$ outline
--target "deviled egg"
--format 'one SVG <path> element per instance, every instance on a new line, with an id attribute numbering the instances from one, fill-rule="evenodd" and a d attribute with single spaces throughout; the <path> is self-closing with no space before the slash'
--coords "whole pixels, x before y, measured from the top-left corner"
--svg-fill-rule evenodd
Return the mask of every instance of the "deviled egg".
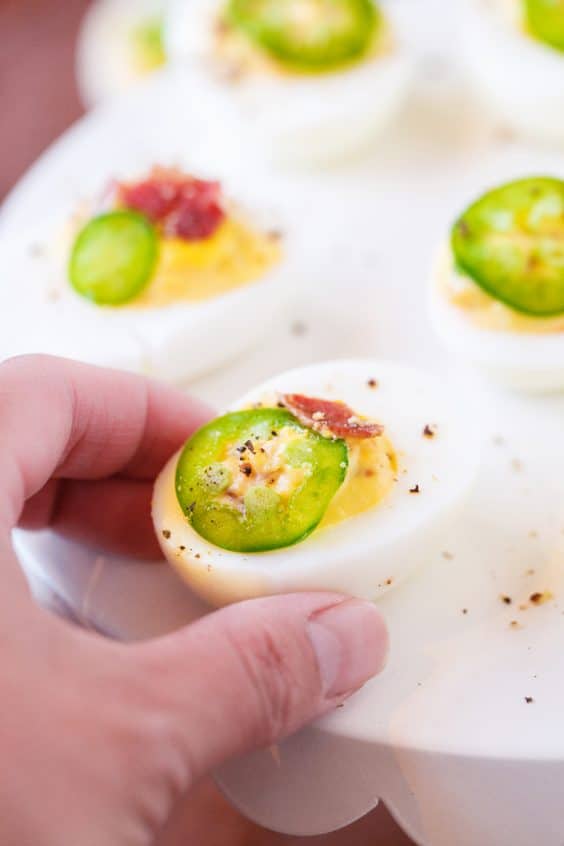
<path id="1" fill-rule="evenodd" d="M 153 502 L 153 523 L 166 558 L 197 593 L 215 606 L 259 595 L 318 589 L 337 590 L 374 600 L 401 581 L 414 566 L 433 557 L 442 530 L 471 484 L 478 462 L 477 427 L 467 425 L 457 406 L 444 390 L 422 373 L 399 365 L 368 360 L 350 360 L 316 364 L 277 376 L 244 396 L 225 414 L 203 427 L 171 458 L 156 481 Z"/>
<path id="2" fill-rule="evenodd" d="M 562 81 L 564 74 L 564 4 L 558 0 L 463 0 L 462 7 L 461 33 L 464 38 L 466 61 L 477 88 L 486 101 L 508 126 L 527 136 L 558 143 L 564 142 L 564 88 Z"/>
<path id="3" fill-rule="evenodd" d="M 283 162 L 323 163 L 352 154 L 365 147 L 392 117 L 403 101 L 410 73 L 393 11 L 370 0 L 239 0 L 174 0 L 168 13 L 165 31 L 167 48 L 171 57 L 177 59 L 215 79 L 237 104 L 240 117 L 240 132 L 247 130 L 265 153 Z M 193 84 L 197 87 L 197 74 L 193 74 Z"/>
<path id="4" fill-rule="evenodd" d="M 167 60 L 163 34 L 163 28 L 166 0 L 94 0 L 84 18 L 79 35 L 76 60 L 77 79 L 82 102 L 88 107 L 122 93 L 133 85 L 164 66 Z"/>
<path id="5" fill-rule="evenodd" d="M 553 177 L 530 177 L 508 183 L 487 192 L 470 205 L 453 224 L 448 243 L 442 248 L 431 282 L 431 316 L 437 332 L 448 346 L 498 379 L 513 387 L 540 391 L 564 388 L 564 181 Z"/>
<path id="6" fill-rule="evenodd" d="M 90 362 L 146 372 L 173 381 L 181 381 L 212 367 L 247 347 L 266 327 L 299 278 L 291 263 L 292 248 L 288 229 L 270 228 L 271 213 L 245 207 L 228 196 L 219 182 L 202 179 L 175 169 L 157 167 L 140 178 L 113 182 L 97 201 L 79 208 L 60 234 L 49 242 L 34 235 L 18 245 L 12 239 L 3 250 L 3 265 L 10 270 L 10 284 L 1 287 L 2 323 L 0 334 L 0 357 L 25 352 L 52 353 Z"/>

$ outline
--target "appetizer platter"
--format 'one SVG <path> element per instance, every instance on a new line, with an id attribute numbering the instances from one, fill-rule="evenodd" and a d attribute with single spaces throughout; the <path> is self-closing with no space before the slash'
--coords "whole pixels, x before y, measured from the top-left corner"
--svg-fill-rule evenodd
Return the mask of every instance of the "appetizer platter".
<path id="1" fill-rule="evenodd" d="M 430 845 L 561 846 L 564 835 L 560 794 L 564 771 L 562 650 L 564 646 L 564 506 L 562 447 L 564 345 L 561 277 L 564 150 L 538 147 L 512 134 L 474 97 L 461 56 L 461 18 L 437 0 L 423 13 L 409 0 L 397 4 L 413 25 L 404 40 L 417 74 L 404 108 L 364 155 L 333 168 L 286 172 L 281 180 L 268 161 L 248 154 L 246 134 L 238 131 L 238 105 L 212 85 L 209 100 L 194 93 L 194 109 L 208 125 L 202 151 L 172 129 L 195 69 L 178 68 L 114 106 L 90 115 L 46 153 L 9 197 L 0 215 L 0 250 L 8 268 L 17 267 L 10 245 L 50 219 L 54 195 L 66 210 L 92 198 L 111 172 L 128 185 L 155 165 L 198 169 L 197 178 L 213 180 L 228 172 L 230 197 L 246 184 L 274 186 L 284 234 L 300 223 L 299 280 L 258 343 L 252 327 L 246 353 L 192 381 L 188 388 L 216 406 L 218 417 L 195 435 L 164 469 L 156 483 L 152 515 L 167 563 L 147 564 L 116 558 L 45 533 L 16 533 L 17 552 L 37 592 L 84 624 L 118 639 L 144 638 L 184 624 L 216 605 L 246 596 L 317 587 L 344 590 L 376 600 L 390 628 L 392 649 L 386 670 L 336 712 L 285 743 L 230 763 L 216 775 L 225 792 L 247 815 L 278 831 L 313 835 L 343 827 L 383 801 L 416 843 Z M 223 332 L 238 334 L 241 315 L 234 313 Z"/>

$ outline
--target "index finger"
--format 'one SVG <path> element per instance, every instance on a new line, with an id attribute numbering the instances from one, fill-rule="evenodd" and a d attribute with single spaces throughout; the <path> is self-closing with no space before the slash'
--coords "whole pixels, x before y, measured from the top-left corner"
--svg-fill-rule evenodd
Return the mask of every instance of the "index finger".
<path id="1" fill-rule="evenodd" d="M 7 529 L 16 525 L 26 501 L 40 492 L 51 478 L 73 480 L 98 480 L 117 475 L 134 480 L 152 480 L 170 456 L 192 432 L 210 418 L 210 412 L 204 405 L 176 390 L 136 375 L 99 368 L 49 356 L 23 356 L 5 362 L 0 368 L 0 473 L 3 480 L 4 497 L 0 507 L 0 517 Z"/>

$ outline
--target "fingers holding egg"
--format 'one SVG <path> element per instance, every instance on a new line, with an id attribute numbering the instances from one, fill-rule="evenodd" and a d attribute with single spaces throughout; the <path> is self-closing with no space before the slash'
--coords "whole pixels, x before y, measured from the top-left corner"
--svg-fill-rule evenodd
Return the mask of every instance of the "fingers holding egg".
<path id="1" fill-rule="evenodd" d="M 166 465 L 156 482 L 153 503 L 154 526 L 165 556 L 192 588 L 214 606 L 258 595 L 317 589 L 336 590 L 373 600 L 403 580 L 412 568 L 433 556 L 433 546 L 472 482 L 479 460 L 479 438 L 441 387 L 416 370 L 368 359 L 318 364 L 285 373 L 248 393 L 225 415 L 205 427 Z"/>

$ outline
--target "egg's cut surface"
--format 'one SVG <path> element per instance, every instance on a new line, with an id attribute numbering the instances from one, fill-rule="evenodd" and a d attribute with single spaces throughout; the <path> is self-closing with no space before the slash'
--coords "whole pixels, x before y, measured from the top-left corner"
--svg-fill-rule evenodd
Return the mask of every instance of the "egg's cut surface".
<path id="1" fill-rule="evenodd" d="M 241 132 L 266 155 L 282 162 L 297 164 L 325 163 L 353 155 L 366 147 L 390 121 L 403 103 L 411 75 L 411 67 L 402 42 L 402 25 L 391 4 L 381 7 L 370 0 L 339 0 L 331 5 L 321 0 L 290 0 L 280 15 L 272 2 L 253 4 L 238 1 L 198 0 L 189 3 L 177 0 L 171 4 L 166 20 L 165 29 L 167 49 L 171 57 L 193 70 L 191 85 L 198 87 L 198 72 L 203 73 L 228 94 L 236 105 Z"/>
<path id="2" fill-rule="evenodd" d="M 167 61 L 163 35 L 164 15 L 168 0 L 94 0 L 84 17 L 79 34 L 76 59 L 76 72 L 80 95 L 85 106 L 90 107 L 120 95 L 136 84 L 140 83 L 150 74 L 163 68 Z"/>
<path id="3" fill-rule="evenodd" d="M 441 249 L 432 274 L 429 302 L 432 322 L 443 342 L 464 358 L 483 369 L 491 376 L 511 387 L 533 391 L 548 391 L 564 389 L 564 181 L 551 177 L 530 177 L 502 185 L 485 193 L 466 209 L 453 226 L 450 239 Z"/>
<path id="4" fill-rule="evenodd" d="M 147 175 L 127 180 L 115 180 L 99 199 L 80 206 L 60 231 L 32 232 L 25 238 L 0 245 L 5 266 L 10 268 L 10 284 L 1 287 L 3 323 L 0 341 L 1 358 L 21 353 L 40 352 L 61 355 L 92 363 L 140 371 L 173 381 L 182 381 L 212 367 L 254 342 L 264 331 L 284 300 L 291 295 L 299 278 L 289 225 L 272 212 L 272 200 L 269 196 L 269 213 L 263 213 L 254 196 L 253 203 L 235 202 L 217 182 L 201 180 L 176 170 L 155 168 Z"/>
<path id="5" fill-rule="evenodd" d="M 237 550 L 224 547 L 237 545 L 237 514 L 228 526 L 206 526 L 186 515 L 199 507 L 199 500 L 190 501 L 190 475 L 185 470 L 186 452 L 172 457 L 156 481 L 153 503 L 154 525 L 165 556 L 194 590 L 211 604 L 219 605 L 254 596 L 317 589 L 341 591 L 374 600 L 402 580 L 412 568 L 440 553 L 441 533 L 473 481 L 479 461 L 480 425 L 466 419 L 452 394 L 424 374 L 401 365 L 369 360 L 346 360 L 313 365 L 279 375 L 241 398 L 231 410 L 253 409 L 260 403 L 260 414 L 289 413 L 299 424 L 302 412 L 287 397 L 321 398 L 330 403 L 343 403 L 354 412 L 347 425 L 377 425 L 379 434 L 362 437 L 341 433 L 348 448 L 348 461 L 341 454 L 300 461 L 289 459 L 291 474 L 272 477 L 272 484 L 290 496 L 295 488 L 301 496 L 304 471 L 308 485 L 319 471 L 322 482 L 313 499 L 326 495 L 340 471 L 344 475 L 320 519 L 309 499 L 292 513 L 293 538 L 282 537 L 283 546 L 253 551 L 242 542 Z M 226 481 L 215 457 L 201 472 L 216 474 L 218 490 L 235 495 L 228 485 L 235 484 L 248 491 L 245 471 Z M 251 480 L 264 469 L 264 480 L 280 465 L 259 451 L 258 462 L 249 461 Z M 258 505 L 265 510 L 278 507 L 276 498 L 268 494 Z M 323 436 L 323 416 L 313 416 L 315 434 Z M 203 437 L 212 438 L 215 451 L 219 444 L 213 423 Z M 290 445 L 295 454 L 304 455 L 304 445 Z M 275 436 L 264 450 L 280 449 Z M 254 525 L 269 537 L 269 526 Z M 225 545 L 206 540 L 207 532 Z M 250 440 L 254 449 L 263 442 Z M 187 514 L 180 505 L 188 503 Z M 247 463 L 243 451 L 241 465 Z M 283 434 L 292 441 L 294 434 Z"/>
<path id="6" fill-rule="evenodd" d="M 526 2 L 522 0 L 463 0 L 460 5 L 460 31 L 463 42 L 464 56 L 469 75 L 484 103 L 510 127 L 526 137 L 558 144 L 564 143 L 564 90 L 562 83 L 564 72 L 564 53 L 540 38 L 532 31 L 526 7 L 534 5 L 545 7 L 538 10 L 538 18 L 545 17 L 551 6 L 553 14 L 559 15 L 564 28 L 564 13 L 560 4 L 549 2 Z"/>

